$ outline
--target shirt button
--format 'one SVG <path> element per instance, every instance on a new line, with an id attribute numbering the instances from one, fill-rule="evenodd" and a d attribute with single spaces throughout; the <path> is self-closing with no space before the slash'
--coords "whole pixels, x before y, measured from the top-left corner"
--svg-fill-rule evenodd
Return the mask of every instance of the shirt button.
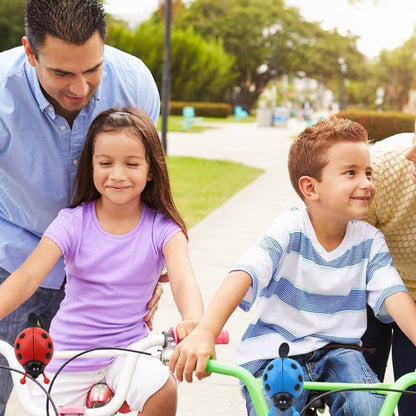
<path id="1" fill-rule="evenodd" d="M 66 130 L 66 126 L 65 125 L 61 125 L 63 126 L 60 126 L 60 130 L 62 131 Z"/>
<path id="2" fill-rule="evenodd" d="M 78 160 L 76 159 L 73 160 L 73 164 L 75 167 L 78 163 Z"/>

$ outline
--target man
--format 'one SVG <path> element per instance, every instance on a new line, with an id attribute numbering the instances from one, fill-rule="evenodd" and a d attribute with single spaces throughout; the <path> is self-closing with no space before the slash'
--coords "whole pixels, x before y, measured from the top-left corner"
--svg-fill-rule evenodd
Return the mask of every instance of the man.
<path id="1" fill-rule="evenodd" d="M 104 44 L 106 33 L 105 13 L 102 4 L 97 0 L 26 0 L 26 35 L 22 40 L 23 46 L 0 53 L 0 283 L 19 266 L 36 245 L 45 229 L 61 209 L 70 204 L 77 165 L 88 127 L 98 113 L 112 107 L 132 106 L 142 109 L 156 122 L 160 107 L 158 91 L 150 71 L 139 59 Z M 18 333 L 27 326 L 28 315 L 35 312 L 43 326 L 47 329 L 62 299 L 65 273 L 61 262 L 50 273 L 34 296 L 0 324 L 0 338 L 12 344 Z M 12 388 L 10 373 L 3 370 L 0 374 L 0 416 L 4 416 L 6 404 Z"/>
<path id="2" fill-rule="evenodd" d="M 376 143 L 371 150 L 371 161 L 373 169 L 373 179 L 377 190 L 376 195 L 371 205 L 367 220 L 383 232 L 392 256 L 394 264 L 401 276 L 411 296 L 416 300 L 416 134 L 402 133 L 388 138 Z M 391 346 L 394 375 L 396 379 L 406 373 L 414 371 L 416 367 L 416 349 L 396 324 L 386 325 L 377 320 L 369 308 L 367 330 L 362 340 L 365 347 L 376 347 L 376 353 L 364 353 L 366 359 L 380 380 L 383 380 Z M 400 416 L 415 415 L 416 403 L 416 397 L 412 395 L 403 395 L 399 402 L 398 408 Z"/>

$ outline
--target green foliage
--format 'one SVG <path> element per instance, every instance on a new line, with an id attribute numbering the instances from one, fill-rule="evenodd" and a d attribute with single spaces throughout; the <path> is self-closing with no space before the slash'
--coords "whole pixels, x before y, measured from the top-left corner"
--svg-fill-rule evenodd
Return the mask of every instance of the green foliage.
<path id="1" fill-rule="evenodd" d="M 189 102 L 178 101 L 174 102 L 170 102 L 170 115 L 182 115 L 182 111 L 185 106 L 190 106 L 194 107 L 196 116 L 211 117 L 225 118 L 232 114 L 233 109 L 231 105 L 227 103 L 203 102 Z"/>
<path id="2" fill-rule="evenodd" d="M 184 218 L 186 223 L 189 228 L 196 224 L 215 209 L 222 205 L 228 199 L 237 192 L 242 189 L 259 176 L 263 171 L 259 169 L 228 161 L 202 159 L 189 157 L 168 157 L 167 162 L 172 185 L 172 190 L 176 203 Z"/>
<path id="3" fill-rule="evenodd" d="M 306 22 L 296 8 L 286 7 L 282 0 L 229 0 L 220 2 L 216 0 L 194 0 L 188 7 L 180 9 L 176 19 L 176 27 L 184 29 L 191 27 L 205 39 L 222 39 L 226 51 L 236 57 L 234 68 L 239 74 L 235 104 L 243 104 L 245 108 L 251 108 L 269 81 L 283 74 L 296 75 L 301 71 L 307 76 L 318 80 L 336 89 L 340 71 L 338 58 L 343 57 L 348 65 L 348 78 L 363 77 L 364 58 L 356 46 L 357 37 L 351 35 L 342 36 L 336 31 L 325 31 L 316 23 Z M 268 69 L 260 74 L 257 70 L 261 64 L 266 64 Z"/>
<path id="4" fill-rule="evenodd" d="M 195 101 L 225 101 L 229 98 L 236 75 L 232 69 L 235 59 L 224 51 L 221 40 L 217 41 L 211 40 L 204 40 L 201 35 L 195 34 L 191 28 L 184 30 L 175 30 L 172 34 L 172 100 Z"/>
<path id="5" fill-rule="evenodd" d="M 206 40 L 189 29 L 187 30 L 173 30 L 171 37 L 171 99 L 189 101 L 224 101 L 228 99 L 236 76 L 232 70 L 234 58 L 225 52 L 220 41 Z M 109 29 L 107 43 L 141 58 L 150 69 L 160 90 L 162 78 L 164 41 L 164 28 L 162 24 L 149 21 L 141 24 L 134 32 L 119 23 L 109 24 Z"/>
<path id="6" fill-rule="evenodd" d="M 414 130 L 414 121 L 416 117 L 416 114 L 411 114 L 394 111 L 381 112 L 368 110 L 361 110 L 347 109 L 337 114 L 337 117 L 342 117 L 350 119 L 359 123 L 365 127 L 368 133 L 370 140 L 375 142 L 396 134 L 406 132 L 410 132 Z"/>
<path id="7" fill-rule="evenodd" d="M 21 37 L 25 34 L 24 23 L 24 18 L 25 0 L 0 0 L 0 52 L 21 45 Z"/>
<path id="8" fill-rule="evenodd" d="M 416 43 L 416 27 L 411 38 L 405 42 L 402 46 L 391 51 L 383 50 L 380 55 L 375 66 L 375 75 L 379 85 L 383 87 L 385 91 L 385 107 L 391 109 L 401 110 L 408 99 L 409 90 L 416 87 L 416 61 L 415 57 Z"/>

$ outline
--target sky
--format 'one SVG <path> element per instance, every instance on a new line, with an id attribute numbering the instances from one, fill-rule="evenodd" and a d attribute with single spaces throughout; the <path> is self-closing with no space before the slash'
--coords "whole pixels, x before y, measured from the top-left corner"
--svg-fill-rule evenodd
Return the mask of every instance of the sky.
<path id="1" fill-rule="evenodd" d="M 324 29 L 337 28 L 340 33 L 344 35 L 348 31 L 361 37 L 357 43 L 358 49 L 370 58 L 377 56 L 382 49 L 393 49 L 401 45 L 412 35 L 413 29 L 416 24 L 416 0 L 361 0 L 352 5 L 346 0 L 285 0 L 286 5 L 298 7 L 305 20 L 321 22 Z M 157 8 L 159 0 L 105 0 L 106 10 L 110 13 L 137 22 L 146 19 Z"/>

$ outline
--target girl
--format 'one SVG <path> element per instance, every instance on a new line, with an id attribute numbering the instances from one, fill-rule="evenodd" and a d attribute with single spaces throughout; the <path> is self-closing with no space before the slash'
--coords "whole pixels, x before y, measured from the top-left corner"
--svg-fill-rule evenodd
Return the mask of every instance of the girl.
<path id="1" fill-rule="evenodd" d="M 174 298 L 183 320 L 177 327 L 179 337 L 183 339 L 193 328 L 196 320 L 200 319 L 203 309 L 201 296 L 189 261 L 186 226 L 173 202 L 164 154 L 158 134 L 152 122 L 144 112 L 131 109 L 110 109 L 98 115 L 90 127 L 81 157 L 77 175 L 77 187 L 72 207 L 61 211 L 45 232 L 39 244 L 29 257 L 0 287 L 0 320 L 32 295 L 61 256 L 64 257 L 67 278 L 66 295 L 51 325 L 50 332 L 56 350 L 82 350 L 102 346 L 125 347 L 147 335 L 149 330 L 143 319 L 147 312 L 147 305 L 165 263 L 169 271 L 169 279 Z M 176 411 L 176 383 L 166 368 L 156 360 L 143 356 L 138 361 L 136 372 L 127 399 L 130 408 L 144 415 L 174 415 Z M 85 403 L 89 387 L 100 382 L 106 382 L 113 391 L 117 388 L 121 358 L 84 358 L 72 361 L 58 377 L 52 393 L 57 405 Z M 55 373 L 61 363 L 53 360 L 47 368 Z"/>

